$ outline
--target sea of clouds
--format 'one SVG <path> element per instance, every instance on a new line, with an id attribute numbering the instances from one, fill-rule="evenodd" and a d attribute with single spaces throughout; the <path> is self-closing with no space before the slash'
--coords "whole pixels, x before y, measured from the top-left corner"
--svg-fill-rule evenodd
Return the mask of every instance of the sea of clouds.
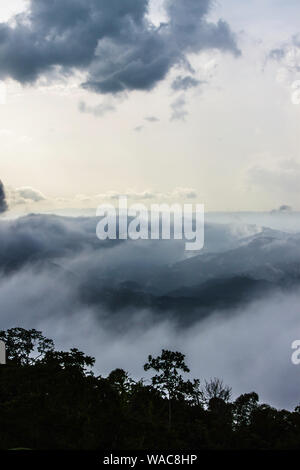
<path id="1" fill-rule="evenodd" d="M 295 278 L 291 285 L 285 281 L 291 276 L 285 260 L 300 262 L 297 234 L 271 229 L 250 221 L 228 220 L 214 214 L 205 226 L 206 242 L 203 252 L 189 260 L 184 249 L 184 241 L 98 241 L 95 232 L 98 219 L 94 217 L 65 217 L 54 215 L 29 215 L 24 217 L 0 221 L 0 312 L 2 329 L 18 326 L 42 330 L 44 334 L 54 339 L 58 348 L 77 347 L 96 357 L 96 372 L 104 375 L 114 368 L 122 367 L 135 377 L 145 376 L 142 366 L 149 354 L 159 353 L 162 348 L 176 349 L 186 354 L 193 376 L 202 379 L 217 376 L 233 387 L 234 395 L 256 390 L 262 399 L 280 407 L 295 407 L 300 401 L 300 375 L 298 367 L 291 363 L 291 342 L 300 338 L 300 292 L 294 266 L 292 271 Z M 175 279 L 175 290 L 193 288 L 193 295 L 207 280 L 206 273 L 210 272 L 209 283 L 219 282 L 219 275 L 233 279 L 233 291 L 235 284 L 237 254 L 240 260 L 240 274 L 247 274 L 251 265 L 251 276 L 259 283 L 275 271 L 275 283 L 271 290 L 257 292 L 252 289 L 246 299 L 221 306 L 212 304 L 204 308 L 198 305 L 202 298 L 192 301 L 193 316 L 189 310 L 190 299 L 176 307 L 169 296 L 170 280 Z M 285 223 L 288 215 L 272 214 L 274 224 Z M 259 259 L 263 265 L 268 264 L 268 269 L 262 269 Z M 181 272 L 188 272 L 186 277 L 180 278 Z M 286 288 L 280 288 L 281 283 L 287 283 Z M 165 285 L 159 276 L 168 280 Z"/>

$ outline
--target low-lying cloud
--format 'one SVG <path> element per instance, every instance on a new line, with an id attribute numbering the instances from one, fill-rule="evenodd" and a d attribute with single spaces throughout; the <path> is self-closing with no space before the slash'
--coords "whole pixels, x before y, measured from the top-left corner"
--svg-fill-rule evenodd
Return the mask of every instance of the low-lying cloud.
<path id="1" fill-rule="evenodd" d="M 17 326 L 41 329 L 47 335 L 56 339 L 57 347 L 66 348 L 76 346 L 97 358 L 97 372 L 105 374 L 115 367 L 123 367 L 136 377 L 143 375 L 142 366 L 149 353 L 157 354 L 161 348 L 177 349 L 185 353 L 194 375 L 202 379 L 218 376 L 232 386 L 235 394 L 256 390 L 266 400 L 277 406 L 295 407 L 300 400 L 299 371 L 291 362 L 291 344 L 300 328 L 299 305 L 298 262 L 300 265 L 299 237 L 250 225 L 210 224 L 206 226 L 206 246 L 202 255 L 186 259 L 183 241 L 99 241 L 95 234 L 98 218 L 86 217 L 63 217 L 44 215 L 31 215 L 23 218 L 2 221 L 0 225 L 0 296 L 2 329 Z M 265 289 L 267 277 L 275 274 L 283 280 L 280 288 Z M 187 273 L 171 295 L 167 287 L 178 280 L 180 273 Z M 242 286 L 247 287 L 246 296 L 238 300 L 236 295 Z M 255 285 L 264 287 L 259 296 Z M 250 268 L 253 278 L 245 277 Z M 221 293 L 221 305 L 216 297 Z M 214 292 L 211 303 L 209 292 Z"/>
<path id="2" fill-rule="evenodd" d="M 96 367 L 99 374 L 105 375 L 117 367 L 122 367 L 136 377 L 145 376 L 142 367 L 149 353 L 158 354 L 162 348 L 181 351 L 185 353 L 194 377 L 204 378 L 219 377 L 232 386 L 235 395 L 254 390 L 259 393 L 261 399 L 279 407 L 295 407 L 300 401 L 300 377 L 298 368 L 291 363 L 291 342 L 299 338 L 297 333 L 300 329 L 299 310 L 299 291 L 289 294 L 276 295 L 257 302 L 255 300 L 244 309 L 235 311 L 216 312 L 208 319 L 194 323 L 189 327 L 182 329 L 169 317 L 156 319 L 152 311 L 142 310 L 133 312 L 123 311 L 122 316 L 114 317 L 104 308 L 79 304 L 66 280 L 55 273 L 24 270 L 7 279 L 1 279 L 0 290 L 2 328 L 17 326 L 40 329 L 47 335 L 55 339 L 57 347 L 70 348 L 75 346 L 96 357 Z"/>
<path id="3" fill-rule="evenodd" d="M 17 188 L 8 187 L 6 193 L 6 202 L 9 206 L 11 210 L 19 211 L 23 208 L 26 209 L 26 213 L 31 211 L 33 212 L 46 210 L 50 210 L 54 211 L 59 208 L 71 208 L 78 207 L 94 209 L 95 213 L 97 207 L 102 203 L 109 201 L 116 203 L 120 197 L 125 196 L 132 201 L 146 201 L 176 203 L 180 203 L 197 198 L 197 192 L 194 188 L 184 187 L 177 187 L 172 190 L 163 192 L 155 191 L 151 189 L 142 190 L 138 191 L 133 189 L 127 189 L 122 192 L 111 190 L 102 193 L 94 194 L 78 194 L 70 198 L 62 197 L 51 198 L 44 194 L 38 189 L 28 186 Z M 143 130 L 143 126 L 139 126 L 134 130 L 139 131 Z M 84 112 L 96 112 L 93 107 Z"/>

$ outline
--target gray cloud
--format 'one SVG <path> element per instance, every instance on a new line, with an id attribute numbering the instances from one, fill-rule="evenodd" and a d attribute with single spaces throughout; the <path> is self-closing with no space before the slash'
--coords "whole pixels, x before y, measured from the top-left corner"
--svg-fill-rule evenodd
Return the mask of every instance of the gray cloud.
<path id="1" fill-rule="evenodd" d="M 39 191 L 31 187 L 20 187 L 15 190 L 15 193 L 20 197 L 28 201 L 38 202 L 46 200 L 46 197 Z"/>
<path id="2" fill-rule="evenodd" d="M 93 210 L 102 202 L 109 200 L 116 202 L 120 197 L 125 196 L 133 201 L 146 200 L 162 201 L 167 200 L 171 202 L 197 198 L 197 193 L 195 189 L 191 187 L 176 187 L 172 190 L 164 192 L 160 192 L 149 189 L 138 191 L 131 189 L 126 189 L 119 191 L 112 190 L 96 194 L 78 194 L 68 198 L 64 197 L 53 198 L 46 196 L 36 188 L 26 186 L 18 188 L 6 187 L 6 202 L 10 210 L 23 211 L 32 211 L 36 212 L 38 210 L 45 211 L 46 209 L 50 210 L 65 209 L 70 208 L 74 209 L 74 207 L 80 208 L 85 207 Z M 137 133 L 143 131 L 144 126 L 138 126 L 133 130 Z"/>
<path id="3" fill-rule="evenodd" d="M 293 35 L 289 41 L 282 44 L 278 47 L 271 50 L 268 55 L 269 58 L 274 60 L 281 61 L 287 57 L 289 54 L 289 58 L 290 64 L 291 66 L 296 65 L 297 67 L 297 64 L 293 63 L 294 58 L 292 53 L 291 55 L 291 48 L 300 48 L 300 36 L 299 34 L 297 35 Z"/>
<path id="4" fill-rule="evenodd" d="M 49 199 L 40 191 L 36 189 L 29 186 L 25 186 L 19 188 L 13 189 L 15 188 L 8 187 L 6 193 L 7 201 L 11 209 L 15 208 L 14 207 L 26 204 L 34 204 L 42 202 L 49 202 Z"/>
<path id="5" fill-rule="evenodd" d="M 173 82 L 172 85 L 172 89 L 175 91 L 183 90 L 185 91 L 191 88 L 197 87 L 199 85 L 206 82 L 198 80 L 191 76 L 187 76 L 181 77 L 183 76 L 177 76 Z"/>
<path id="6" fill-rule="evenodd" d="M 300 35 L 293 35 L 289 41 L 282 44 L 278 47 L 271 50 L 268 55 L 267 59 L 270 59 L 278 62 L 285 68 L 287 72 L 297 74 L 300 70 Z"/>
<path id="7" fill-rule="evenodd" d="M 179 120 L 183 120 L 184 121 L 188 113 L 186 109 L 186 99 L 184 95 L 180 95 L 171 105 L 172 114 L 171 117 L 171 121 Z"/>
<path id="8" fill-rule="evenodd" d="M 4 191 L 4 186 L 1 180 L 0 181 L 0 214 L 6 212 L 7 208 L 8 210 L 8 205 L 6 200 L 5 189 Z"/>
<path id="9" fill-rule="evenodd" d="M 146 116 L 144 119 L 149 122 L 155 123 L 153 122 L 159 122 L 159 118 L 158 118 L 155 116 Z"/>
<path id="10" fill-rule="evenodd" d="M 150 199 L 156 199 L 160 200 L 169 199 L 175 201 L 179 199 L 195 199 L 197 196 L 197 191 L 193 188 L 176 187 L 174 190 L 167 192 L 162 193 L 149 190 L 142 191 L 140 192 L 131 190 L 122 192 L 113 191 L 109 191 L 105 193 L 99 194 L 96 197 L 99 199 L 110 199 L 115 200 L 122 196 L 125 196 L 129 199 L 143 200 Z M 138 127 L 134 130 L 138 131 L 143 130 Z"/>
<path id="11" fill-rule="evenodd" d="M 288 205 L 281 205 L 279 209 L 280 212 L 288 212 L 292 210 L 292 207 Z"/>
<path id="12" fill-rule="evenodd" d="M 284 58 L 286 53 L 284 49 L 282 48 L 275 48 L 277 49 L 272 49 L 269 54 L 269 58 L 279 61 Z"/>
<path id="13" fill-rule="evenodd" d="M 282 44 L 277 48 L 270 51 L 267 57 L 267 60 L 273 60 L 280 66 L 277 72 L 277 81 L 288 90 L 289 90 L 291 102 L 295 105 L 299 105 L 300 101 L 300 34 L 291 37 L 290 40 Z"/>
<path id="14" fill-rule="evenodd" d="M 108 102 L 104 102 L 99 104 L 95 106 L 90 106 L 85 103 L 85 102 L 81 101 L 79 104 L 78 108 L 80 112 L 84 113 L 91 114 L 97 117 L 101 117 L 108 113 L 116 110 L 116 108 L 112 103 Z"/>
<path id="15" fill-rule="evenodd" d="M 164 0 L 169 21 L 156 28 L 147 17 L 149 0 L 86 0 L 67 0 L 63 2 L 44 0 L 31 0 L 27 11 L 14 17 L 14 23 L 0 23 L 0 78 L 11 77 L 22 83 L 32 83 L 44 74 L 49 73 L 55 69 L 57 73 L 71 74 L 74 68 L 85 71 L 89 75 L 83 87 L 101 93 L 117 93 L 124 90 L 150 90 L 163 79 L 174 65 L 187 64 L 187 54 L 196 53 L 206 49 L 215 48 L 235 54 L 239 54 L 235 38 L 227 23 L 221 20 L 215 24 L 207 21 L 206 16 L 212 4 L 212 0 Z"/>

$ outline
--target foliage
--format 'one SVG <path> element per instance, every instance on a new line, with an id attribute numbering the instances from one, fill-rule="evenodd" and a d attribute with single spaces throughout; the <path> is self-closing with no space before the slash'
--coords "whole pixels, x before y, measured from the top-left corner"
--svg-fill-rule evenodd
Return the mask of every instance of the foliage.
<path id="1" fill-rule="evenodd" d="M 255 392 L 244 394 L 231 402 L 231 389 L 218 379 L 213 379 L 201 386 L 199 379 L 188 380 L 183 374 L 190 373 L 183 353 L 164 350 L 157 358 L 149 356 L 144 370 L 154 372 L 149 386 L 143 380 L 135 381 L 122 369 L 115 369 L 107 377 L 95 376 L 91 370 L 95 360 L 74 348 L 70 352 L 56 351 L 53 342 L 37 331 L 15 328 L 0 332 L 0 339 L 6 341 L 8 364 L 0 367 L 0 449 L 22 448 L 39 449 L 124 449 L 131 450 L 158 449 L 295 449 L 300 447 L 300 406 L 293 412 L 276 409 L 266 404 L 259 403 L 259 397 Z"/>
<path id="2" fill-rule="evenodd" d="M 6 343 L 6 353 L 8 361 L 21 365 L 32 365 L 38 360 L 44 357 L 46 353 L 54 350 L 54 342 L 51 340 L 44 337 L 41 332 L 34 329 L 28 330 L 21 328 L 13 328 L 6 331 L 0 331 L 0 339 Z"/>

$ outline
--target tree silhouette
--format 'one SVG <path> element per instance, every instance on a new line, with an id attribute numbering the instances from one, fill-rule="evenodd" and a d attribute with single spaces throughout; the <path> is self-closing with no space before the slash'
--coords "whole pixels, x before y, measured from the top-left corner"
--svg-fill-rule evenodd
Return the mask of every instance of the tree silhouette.
<path id="1" fill-rule="evenodd" d="M 142 380 L 134 381 L 124 369 L 115 369 L 107 377 L 97 376 L 92 371 L 95 359 L 74 348 L 69 351 L 55 351 L 53 341 L 46 338 L 38 331 L 15 328 L 0 332 L 0 339 L 6 342 L 8 357 L 7 365 L 0 365 L 0 449 L 57 449 L 132 450 L 161 449 L 300 449 L 300 407 L 296 407 L 295 411 L 280 410 L 260 402 L 256 392 L 243 394 L 231 402 L 231 389 L 218 378 L 206 382 L 202 388 L 199 379 L 186 380 L 183 374 L 190 372 L 183 353 L 165 350 L 157 357 L 150 356 L 143 369 L 155 372 L 149 385 Z"/>
<path id="2" fill-rule="evenodd" d="M 187 387 L 187 383 L 179 372 L 189 373 L 190 371 L 184 361 L 185 355 L 179 352 L 174 352 L 167 350 L 162 350 L 161 356 L 154 358 L 150 355 L 148 357 L 148 361 L 144 366 L 144 370 L 148 371 L 152 369 L 159 373 L 152 377 L 152 385 L 163 393 L 167 397 L 169 405 L 169 426 L 171 426 L 172 416 L 172 399 L 181 398 L 186 393 Z"/>
<path id="3" fill-rule="evenodd" d="M 0 340 L 4 341 L 6 346 L 6 354 L 7 360 L 20 365 L 31 365 L 45 356 L 45 354 L 54 350 L 54 344 L 53 340 L 44 337 L 42 333 L 34 329 L 28 330 L 21 328 L 13 328 L 5 331 L 0 331 Z"/>
<path id="4" fill-rule="evenodd" d="M 208 405 L 211 399 L 220 399 L 226 402 L 230 401 L 232 391 L 231 388 L 223 384 L 223 381 L 217 378 L 214 378 L 209 381 L 205 381 L 205 384 L 202 390 L 202 399 L 204 403 L 204 404 Z"/>

